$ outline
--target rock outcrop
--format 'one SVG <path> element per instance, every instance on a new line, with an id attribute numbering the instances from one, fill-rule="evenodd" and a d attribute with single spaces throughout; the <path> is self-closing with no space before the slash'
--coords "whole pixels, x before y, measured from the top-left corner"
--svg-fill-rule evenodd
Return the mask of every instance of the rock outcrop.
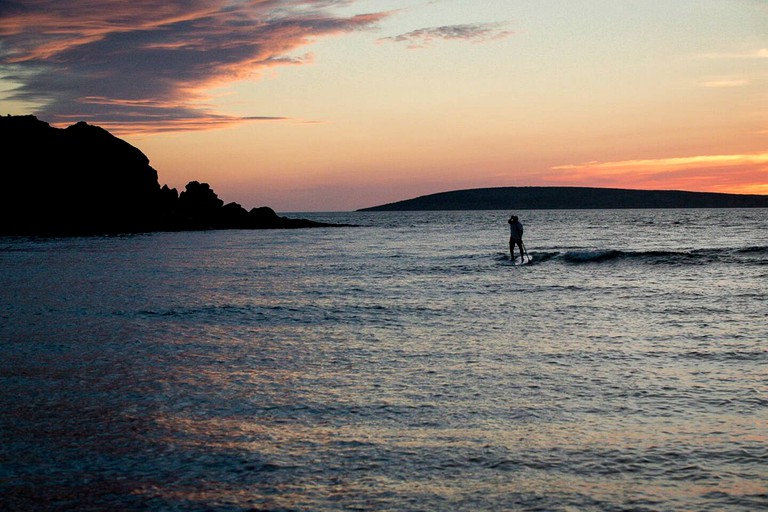
<path id="1" fill-rule="evenodd" d="M 2 176 L 5 186 L 3 199 L 0 203 L 0 235 L 72 235 L 213 229 L 271 229 L 334 226 L 307 220 L 281 217 L 268 207 L 256 208 L 248 211 L 237 203 L 224 204 L 208 184 L 191 181 L 181 194 L 165 185 L 160 188 L 157 172 L 150 165 L 148 159 L 140 150 L 99 127 L 80 122 L 65 129 L 55 128 L 33 116 L 0 116 L 0 137 L 3 161 Z"/>

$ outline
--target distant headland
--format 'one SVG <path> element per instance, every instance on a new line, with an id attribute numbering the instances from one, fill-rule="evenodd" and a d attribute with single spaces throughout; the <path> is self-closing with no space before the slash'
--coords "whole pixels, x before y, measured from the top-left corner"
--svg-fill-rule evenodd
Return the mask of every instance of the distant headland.
<path id="1" fill-rule="evenodd" d="M 531 210 L 554 209 L 632 209 L 655 208 L 768 208 L 768 196 L 677 191 L 642 190 L 578 187 L 499 187 L 461 190 L 439 193 L 363 209 L 357 211 L 416 211 L 439 210 Z"/>
<path id="2" fill-rule="evenodd" d="M 291 219 L 279 216 L 269 207 L 254 208 L 249 211 L 236 203 L 225 204 L 207 184 L 191 181 L 180 194 L 166 185 L 160 187 L 157 173 L 149 164 L 148 158 L 138 149 L 101 128 L 81 122 L 64 129 L 55 128 L 33 116 L 10 116 L 0 117 L 0 139 L 3 149 L 2 177 L 6 185 L 4 197 L 0 204 L 0 235 L 52 235 L 56 236 L 217 229 L 273 229 L 338 226 L 301 219 Z"/>

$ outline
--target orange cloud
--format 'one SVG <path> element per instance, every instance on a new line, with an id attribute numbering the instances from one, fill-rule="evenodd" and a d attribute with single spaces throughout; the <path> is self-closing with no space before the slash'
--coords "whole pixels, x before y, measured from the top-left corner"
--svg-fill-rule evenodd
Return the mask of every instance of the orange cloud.
<path id="1" fill-rule="evenodd" d="M 258 115 L 235 117 L 218 114 L 206 102 L 208 89 L 255 75 L 261 70 L 276 65 L 305 64 L 312 56 L 296 57 L 289 54 L 321 37 L 366 29 L 388 16 L 385 12 L 339 17 L 334 10 L 347 2 L 308 0 L 253 0 L 242 2 L 218 0 L 147 0 L 140 2 L 113 0 L 56 3 L 48 0 L 30 0 L 4 6 L 0 22 L 0 60 L 6 80 L 21 85 L 8 93 L 7 99 L 43 105 L 36 114 L 57 125 L 73 119 L 84 120 L 125 133 L 133 129 L 161 131 L 216 128 L 224 125 L 265 118 Z"/>
<path id="2" fill-rule="evenodd" d="M 551 169 L 557 173 L 548 177 L 547 181 L 559 184 L 644 189 L 671 189 L 736 193 L 752 193 L 761 194 L 768 193 L 768 152 L 755 154 L 723 155 L 709 155 L 674 158 L 633 160 L 610 162 L 593 162 L 556 166 Z"/>

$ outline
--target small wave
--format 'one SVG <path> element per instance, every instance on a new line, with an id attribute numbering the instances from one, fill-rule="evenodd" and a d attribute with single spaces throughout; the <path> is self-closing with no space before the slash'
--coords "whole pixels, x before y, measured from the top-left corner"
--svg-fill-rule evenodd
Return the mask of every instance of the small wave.
<path id="1" fill-rule="evenodd" d="M 755 247 L 712 249 L 699 249 L 688 251 L 668 251 L 662 250 L 640 251 L 629 251 L 614 249 L 576 249 L 565 251 L 532 251 L 528 253 L 531 263 L 541 263 L 553 260 L 558 260 L 573 264 L 583 264 L 622 261 L 638 261 L 650 264 L 683 265 L 703 265 L 716 262 L 725 262 L 755 264 L 768 264 L 768 247 L 760 246 Z M 509 254 L 499 252 L 495 254 L 494 259 L 500 262 L 510 262 Z"/>
<path id="2" fill-rule="evenodd" d="M 238 315 L 250 313 L 252 308 L 244 306 L 228 305 L 210 305 L 198 307 L 183 307 L 163 309 L 144 309 L 137 312 L 137 316 L 150 317 L 199 317 L 229 315 Z M 126 313 L 123 311 L 117 311 L 113 314 L 120 316 Z"/>
<path id="3" fill-rule="evenodd" d="M 531 264 L 542 263 L 556 258 L 562 253 L 555 251 L 553 252 L 528 252 L 526 260 L 527 264 Z M 495 253 L 494 260 L 498 262 L 510 262 L 510 257 L 508 253 Z"/>
<path id="4" fill-rule="evenodd" d="M 746 263 L 757 265 L 768 265 L 768 246 L 752 246 L 738 249 L 734 252 L 735 256 Z"/>
<path id="5" fill-rule="evenodd" d="M 553 259 L 558 257 L 561 253 L 554 251 L 556 252 L 533 252 L 529 254 L 533 263 L 542 263 Z"/>
<path id="6" fill-rule="evenodd" d="M 746 350 L 706 351 L 695 350 L 687 352 L 681 354 L 681 357 L 700 360 L 727 361 L 743 361 L 756 362 L 764 359 L 768 359 L 768 351 L 760 350 Z"/>
<path id="7" fill-rule="evenodd" d="M 751 254 L 749 255 L 761 254 L 768 255 L 768 246 L 754 246 L 750 247 L 747 247 L 739 249 L 735 252 L 742 254 Z"/>
<path id="8" fill-rule="evenodd" d="M 701 265 L 727 259 L 728 250 L 710 249 L 687 251 L 625 251 L 613 249 L 594 249 L 590 250 L 575 250 L 562 253 L 559 257 L 566 262 L 574 264 L 610 262 L 615 261 L 638 261 L 650 264 L 664 264 L 673 265 L 686 264 Z"/>
<path id="9" fill-rule="evenodd" d="M 680 262 L 684 260 L 696 260 L 702 257 L 691 253 L 657 251 L 643 252 L 624 251 L 613 249 L 587 249 L 583 250 L 572 250 L 564 252 L 554 251 L 529 252 L 530 264 L 544 263 L 553 260 L 559 260 L 573 264 L 596 263 L 626 259 L 644 259 L 650 262 L 662 263 L 667 262 Z M 497 253 L 494 257 L 495 262 L 510 262 L 509 254 Z"/>
<path id="10" fill-rule="evenodd" d="M 568 251 L 562 255 L 562 259 L 571 263 L 579 263 L 598 262 L 614 260 L 624 257 L 629 253 L 617 250 L 584 250 L 582 251 Z"/>

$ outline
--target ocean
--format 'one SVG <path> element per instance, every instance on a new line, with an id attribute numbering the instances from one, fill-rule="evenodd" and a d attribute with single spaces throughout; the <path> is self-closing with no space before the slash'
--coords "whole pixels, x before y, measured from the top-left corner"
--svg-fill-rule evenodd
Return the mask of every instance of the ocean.
<path id="1" fill-rule="evenodd" d="M 508 211 L 483 211 L 296 214 L 313 220 L 353 223 L 356 227 L 269 231 L 216 231 L 71 238 L 0 238 L 0 510 L 305 511 L 751 511 L 768 509 L 768 210 L 764 209 L 519 211 L 531 264 L 516 267 L 508 260 Z"/>

